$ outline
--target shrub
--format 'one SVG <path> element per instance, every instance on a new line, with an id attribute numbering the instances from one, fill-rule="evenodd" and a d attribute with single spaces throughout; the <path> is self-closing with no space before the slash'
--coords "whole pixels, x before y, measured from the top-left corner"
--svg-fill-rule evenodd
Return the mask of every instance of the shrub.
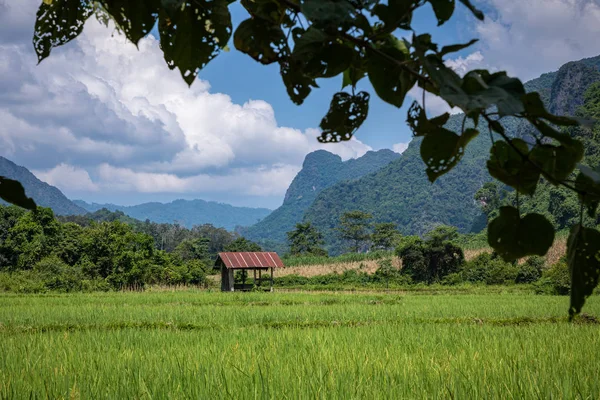
<path id="1" fill-rule="evenodd" d="M 528 258 L 524 263 L 519 266 L 518 273 L 515 280 L 516 283 L 532 283 L 538 280 L 542 275 L 542 271 L 544 267 L 545 263 L 545 258 L 538 256 L 534 256 Z"/>
<path id="2" fill-rule="evenodd" d="M 80 268 L 70 266 L 65 263 L 58 257 L 54 255 L 46 257 L 36 263 L 33 268 L 34 274 L 38 275 L 40 279 L 48 290 L 63 292 L 82 291 L 82 281 L 84 277 Z"/>
<path id="3" fill-rule="evenodd" d="M 535 283 L 535 291 L 537 294 L 560 295 L 568 295 L 570 291 L 570 272 L 564 256 L 561 260 L 542 273 L 542 277 Z"/>
<path id="4" fill-rule="evenodd" d="M 460 283 L 461 278 L 463 282 L 484 283 L 489 285 L 496 284 L 501 284 L 514 283 L 519 273 L 519 267 L 510 263 L 505 262 L 503 259 L 495 254 L 483 253 L 463 265 L 459 274 L 453 277 L 453 283 Z"/>

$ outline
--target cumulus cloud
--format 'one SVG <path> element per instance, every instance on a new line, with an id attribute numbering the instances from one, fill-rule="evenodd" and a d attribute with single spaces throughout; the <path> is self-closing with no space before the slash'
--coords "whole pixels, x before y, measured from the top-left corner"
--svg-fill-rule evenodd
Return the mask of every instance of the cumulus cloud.
<path id="1" fill-rule="evenodd" d="M 600 33 L 600 3 L 596 0 L 480 0 L 487 6 L 491 7 L 494 11 L 486 15 L 486 21 L 476 24 L 475 35 L 481 39 L 479 46 L 482 55 L 485 59 L 481 66 L 494 66 L 498 69 L 504 70 L 525 80 L 535 78 L 543 73 L 555 70 L 568 61 L 600 55 L 600 41 L 596 40 Z"/>
<path id="2" fill-rule="evenodd" d="M 39 176 L 62 189 L 84 191 L 156 193 L 160 192 L 204 194 L 219 191 L 251 196 L 279 196 L 284 194 L 307 153 L 322 148 L 348 159 L 363 155 L 371 148 L 357 140 L 326 147 L 315 140 L 319 133 L 317 129 L 300 130 L 279 125 L 271 105 L 262 100 L 252 99 L 243 104 L 235 104 L 227 94 L 212 93 L 208 82 L 199 80 L 189 89 L 177 72 L 167 69 L 157 40 L 152 37 L 144 38 L 137 48 L 112 29 L 104 27 L 92 18 L 78 39 L 53 51 L 52 55 L 38 66 L 31 44 L 32 27 L 38 2 L 31 0 L 16 3 L 0 0 L 0 121 L 0 154 L 35 170 Z"/>

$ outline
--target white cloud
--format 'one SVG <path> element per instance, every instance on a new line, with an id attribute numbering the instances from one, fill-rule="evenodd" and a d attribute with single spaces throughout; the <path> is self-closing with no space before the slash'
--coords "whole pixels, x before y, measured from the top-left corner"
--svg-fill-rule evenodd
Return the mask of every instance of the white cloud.
<path id="1" fill-rule="evenodd" d="M 401 154 L 408 148 L 409 144 L 410 143 L 398 143 L 393 145 L 392 150 L 397 153 Z"/>
<path id="2" fill-rule="evenodd" d="M 485 66 L 493 66 L 501 70 L 506 70 L 511 74 L 527 80 L 557 69 L 566 62 L 599 55 L 600 51 L 600 41 L 596 40 L 600 34 L 600 3 L 595 0 L 482 0 L 480 1 L 494 8 L 496 12 L 488 13 L 484 22 L 477 24 L 475 33 L 481 40 L 478 46 L 485 60 Z"/>
<path id="3" fill-rule="evenodd" d="M 484 60 L 483 54 L 479 51 L 470 54 L 466 57 L 459 57 L 455 59 L 450 59 L 445 61 L 446 66 L 450 68 L 460 75 L 463 76 L 469 71 L 481 65 Z"/>
<path id="4" fill-rule="evenodd" d="M 32 171 L 38 178 L 52 185 L 60 187 L 65 187 L 74 192 L 83 191 L 90 191 L 94 192 L 100 190 L 97 184 L 93 183 L 88 172 L 83 169 L 62 163 L 51 169 L 46 171 Z"/>
<path id="5" fill-rule="evenodd" d="M 152 37 L 144 38 L 137 48 L 114 31 L 91 18 L 79 38 L 65 46 L 53 50 L 52 55 L 38 66 L 29 40 L 38 1 L 26 0 L 18 4 L 0 0 L 0 35 L 0 133 L 0 154 L 37 171 L 38 175 L 62 189 L 84 191 L 121 192 L 125 191 L 191 193 L 203 194 L 218 191 L 254 196 L 282 196 L 308 153 L 323 148 L 347 159 L 363 155 L 370 147 L 356 140 L 332 146 L 317 143 L 318 129 L 302 130 L 278 125 L 272 105 L 260 100 L 250 100 L 243 104 L 236 104 L 225 94 L 211 93 L 209 82 L 199 80 L 189 89 L 177 71 L 168 70 L 157 40 Z"/>

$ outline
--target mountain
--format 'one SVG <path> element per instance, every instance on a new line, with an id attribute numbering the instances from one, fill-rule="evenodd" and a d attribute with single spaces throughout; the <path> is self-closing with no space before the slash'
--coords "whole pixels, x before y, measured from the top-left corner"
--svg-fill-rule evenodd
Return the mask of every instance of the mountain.
<path id="1" fill-rule="evenodd" d="M 79 200 L 75 200 L 76 204 L 90 212 L 94 212 L 104 208 L 113 211 L 120 211 L 133 218 L 143 221 L 147 219 L 159 223 L 170 223 L 177 222 L 182 225 L 189 228 L 195 225 L 208 224 L 232 230 L 239 226 L 249 226 L 268 216 L 272 210 L 261 208 L 236 207 L 226 204 L 199 200 L 178 200 L 168 203 L 151 202 L 133 206 L 121 206 L 113 204 L 105 204 L 89 203 Z"/>
<path id="2" fill-rule="evenodd" d="M 264 244 L 270 242 L 282 243 L 286 241 L 286 232 L 293 230 L 295 225 L 303 220 L 305 212 L 311 205 L 321 191 L 342 181 L 354 180 L 378 170 L 393 161 L 401 157 L 398 153 L 386 149 L 377 151 L 370 151 L 361 157 L 343 162 L 340 157 L 324 150 L 318 150 L 307 155 L 301 170 L 292 182 L 286 193 L 282 206 L 277 209 L 262 221 L 241 231 L 246 238 Z"/>
<path id="3" fill-rule="evenodd" d="M 334 230 L 343 212 L 357 209 L 373 214 L 375 222 L 395 222 L 404 234 L 423 234 L 438 224 L 446 224 L 458 227 L 461 232 L 479 231 L 485 227 L 485 221 L 474 199 L 475 192 L 486 182 L 491 180 L 486 168 L 486 162 L 489 156 L 490 139 L 488 134 L 481 135 L 470 143 L 463 159 L 452 171 L 430 184 L 425 173 L 425 166 L 420 156 L 420 140 L 414 139 L 401 157 L 380 170 L 354 181 L 338 183 L 320 192 L 305 214 L 304 219 L 312 222 L 325 236 L 329 246 L 335 252 L 340 250 L 341 244 Z M 583 94 L 592 83 L 600 81 L 600 57 L 565 64 L 558 72 L 543 75 L 525 85 L 528 91 L 540 91 L 548 107 L 558 114 L 572 114 L 583 102 Z M 531 133 L 528 126 L 514 119 L 503 123 L 510 134 L 523 137 Z M 460 133 L 463 115 L 453 115 L 445 127 Z M 480 125 L 480 132 L 487 132 L 486 128 Z"/>
<path id="4" fill-rule="evenodd" d="M 68 199 L 59 189 L 40 180 L 25 167 L 19 166 L 4 157 L 0 157 L 0 176 L 19 181 L 23 186 L 27 195 L 35 200 L 37 205 L 50 208 L 58 215 L 77 215 L 86 214 L 86 210 L 78 206 Z M 1 200 L 0 204 L 8 204 Z"/>

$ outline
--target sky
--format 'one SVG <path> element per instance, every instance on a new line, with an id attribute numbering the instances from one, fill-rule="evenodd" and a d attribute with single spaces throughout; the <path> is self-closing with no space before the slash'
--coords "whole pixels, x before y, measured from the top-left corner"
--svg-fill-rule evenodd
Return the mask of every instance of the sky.
<path id="1" fill-rule="evenodd" d="M 341 77 L 319 81 L 320 89 L 314 90 L 302 106 L 296 106 L 289 100 L 276 65 L 263 66 L 234 49 L 223 53 L 202 70 L 198 79 L 189 89 L 177 71 L 170 71 L 164 62 L 157 38 L 150 36 L 141 41 L 137 49 L 113 29 L 102 26 L 93 17 L 87 22 L 83 34 L 69 44 L 53 50 L 50 57 L 38 65 L 31 41 L 38 0 L 0 0 L 0 155 L 31 170 L 41 179 L 61 189 L 69 198 L 128 205 L 151 201 L 168 202 L 179 198 L 212 200 L 240 206 L 276 208 L 281 204 L 287 188 L 300 169 L 306 154 L 321 148 L 339 155 L 345 160 L 362 156 L 367 151 L 388 148 L 401 153 L 412 138 L 405 121 L 407 108 L 421 93 L 412 90 L 400 110 L 372 96 L 368 118 L 353 140 L 339 144 L 320 145 L 317 141 L 319 123 L 328 108 L 332 95 L 341 89 Z M 507 71 L 525 81 L 557 69 L 566 62 L 600 54 L 600 0 L 474 0 L 475 4 L 486 12 L 486 20 L 480 23 L 460 5 L 452 21 L 438 28 L 428 6 L 416 14 L 414 26 L 417 32 L 432 32 L 436 41 L 442 45 L 480 38 L 477 44 L 447 60 L 448 65 L 460 73 L 476 68 Z M 426 101 L 432 114 L 448 111 L 443 102 L 433 97 Z M 231 7 L 234 26 L 248 16 L 238 4 Z M 365 80 L 358 87 L 372 92 L 369 82 Z"/>

